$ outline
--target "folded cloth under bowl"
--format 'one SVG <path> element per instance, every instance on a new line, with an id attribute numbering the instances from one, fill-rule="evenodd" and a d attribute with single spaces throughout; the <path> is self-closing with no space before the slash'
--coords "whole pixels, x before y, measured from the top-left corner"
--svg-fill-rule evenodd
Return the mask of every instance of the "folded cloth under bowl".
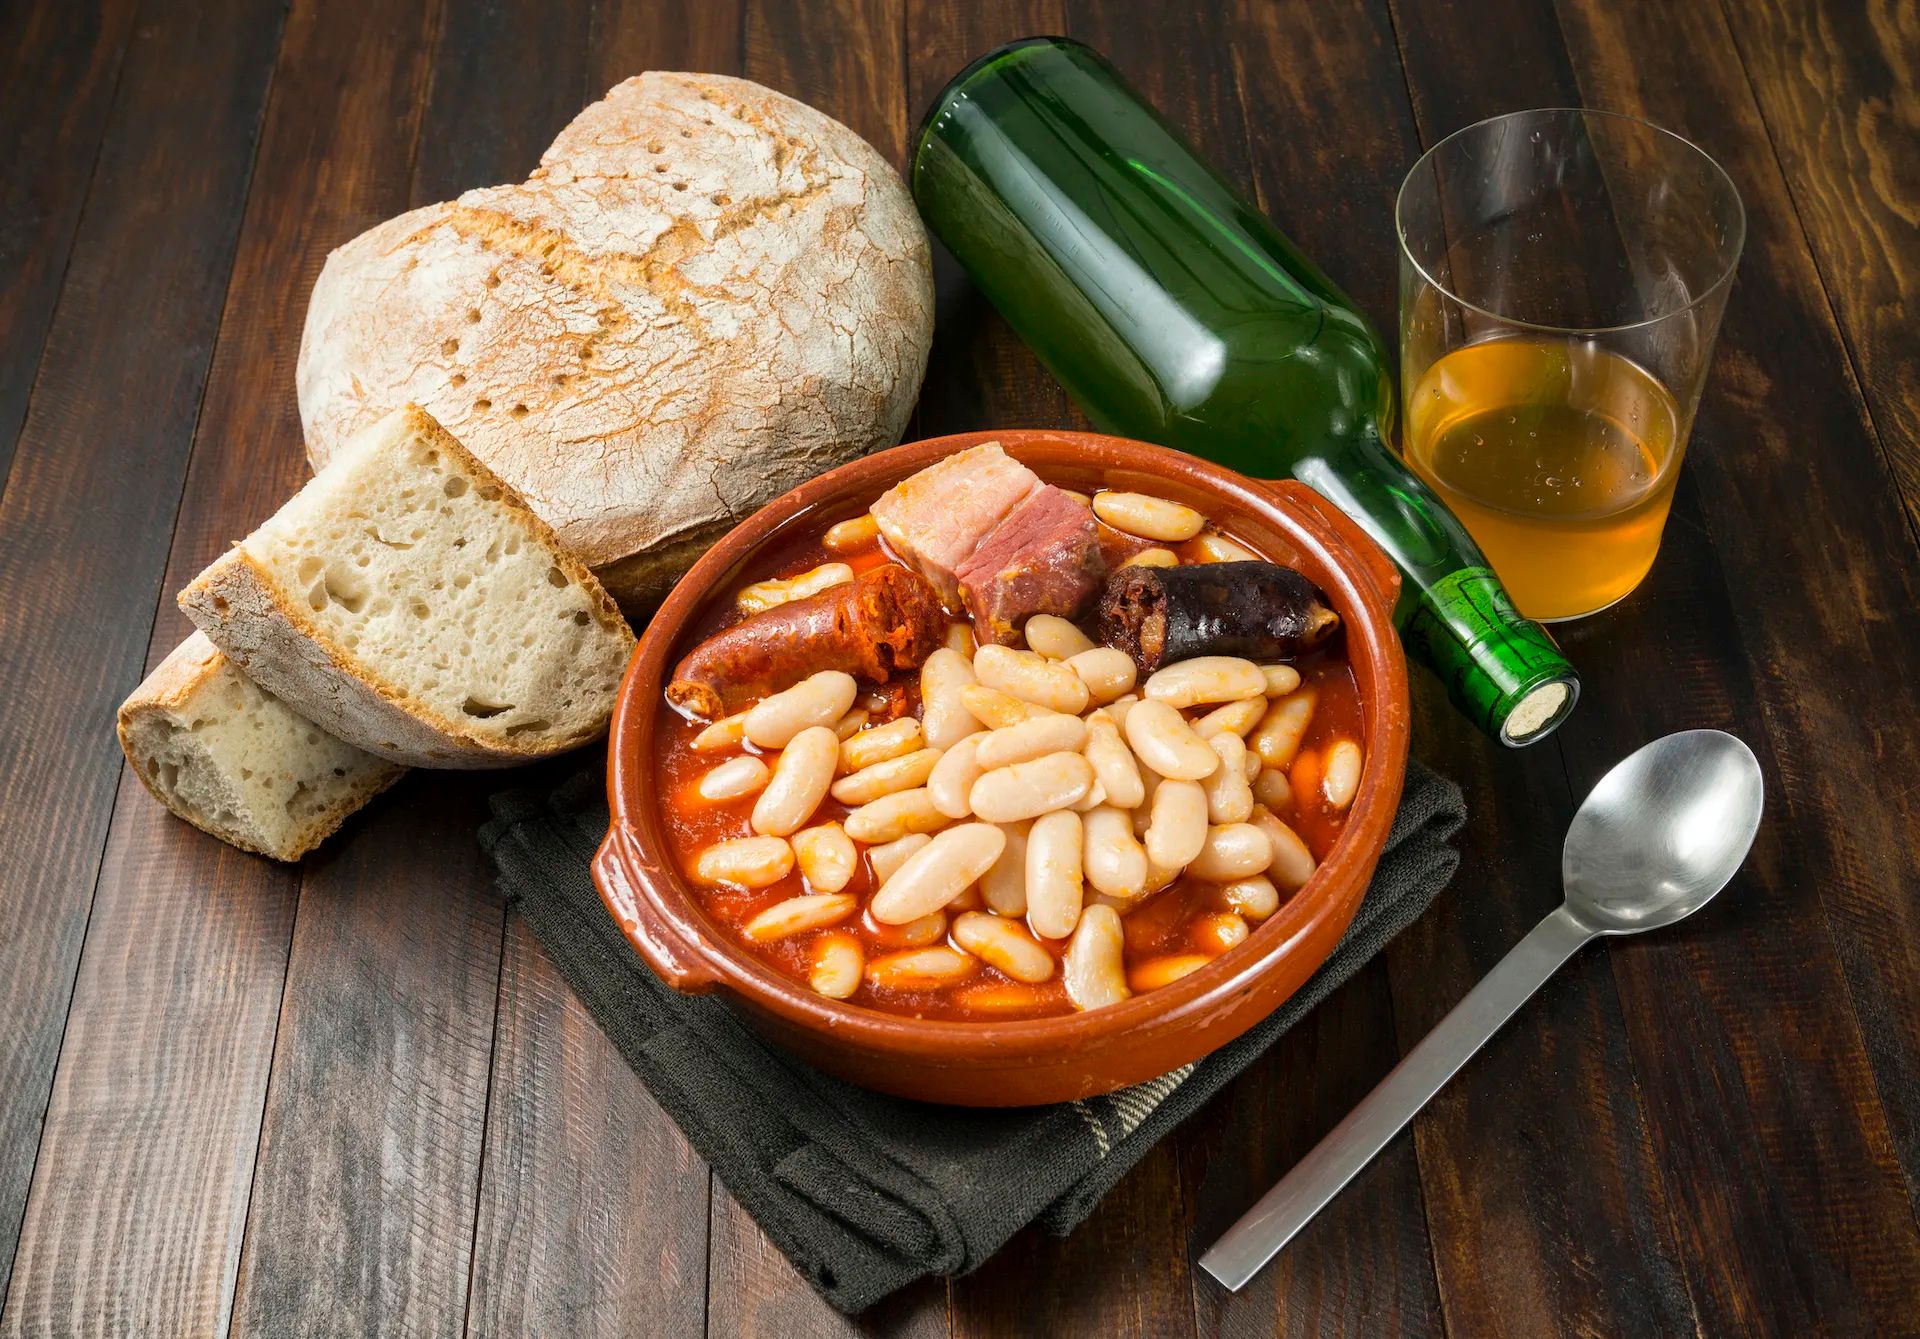
<path id="1" fill-rule="evenodd" d="M 1039 1108 L 979 1109 L 929 1105 L 878 1094 L 829 1077 L 760 1040 L 718 996 L 682 996 L 654 978 L 605 909 L 589 877 L 589 863 L 609 823 L 599 771 L 581 774 L 552 792 L 518 790 L 493 797 L 494 820 L 481 833 L 505 891 L 581 1001 L 701 1156 L 813 1287 L 841 1311 L 856 1312 L 923 1275 L 959 1275 L 979 1265 L 1021 1228 L 1036 1220 L 1059 1235 L 1072 1229 L 1143 1155 L 1424 911 L 1459 865 L 1449 840 L 1465 820 L 1465 805 L 1455 784 L 1411 761 L 1399 811 L 1374 878 L 1349 930 L 1322 968 L 1281 1009 L 1217 1052 L 1158 1079 L 1091 1099 Z"/>

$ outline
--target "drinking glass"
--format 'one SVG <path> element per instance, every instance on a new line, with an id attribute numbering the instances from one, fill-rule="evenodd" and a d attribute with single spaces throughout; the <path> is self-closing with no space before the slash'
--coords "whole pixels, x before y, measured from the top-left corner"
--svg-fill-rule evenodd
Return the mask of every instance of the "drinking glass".
<path id="1" fill-rule="evenodd" d="M 1523 614 L 1542 621 L 1578 618 L 1612 605 L 1639 585 L 1655 558 L 1744 235 L 1744 213 L 1734 184 L 1716 162 L 1690 142 L 1633 117 L 1590 110 L 1546 109 L 1506 114 L 1461 129 L 1433 146 L 1413 167 L 1397 199 L 1396 218 L 1400 246 L 1402 450 L 1409 465 L 1440 493 L 1482 547 Z"/>

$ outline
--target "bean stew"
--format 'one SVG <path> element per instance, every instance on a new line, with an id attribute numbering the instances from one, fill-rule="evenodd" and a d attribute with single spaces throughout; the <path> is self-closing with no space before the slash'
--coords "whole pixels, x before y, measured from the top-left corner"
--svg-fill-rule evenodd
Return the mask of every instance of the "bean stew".
<path id="1" fill-rule="evenodd" d="M 1235 949 L 1306 880 L 1340 837 L 1366 761 L 1362 712 L 1335 614 L 1302 575 L 1270 561 L 1184 505 L 1140 493 L 1079 494 L 1043 483 L 990 443 L 945 459 L 883 495 L 866 514 L 821 526 L 775 552 L 709 607 L 659 706 L 658 799 L 675 860 L 716 927 L 771 968 L 827 997 L 910 1017 L 984 1021 L 1047 1016 L 1100 1007 L 1163 986 Z"/>

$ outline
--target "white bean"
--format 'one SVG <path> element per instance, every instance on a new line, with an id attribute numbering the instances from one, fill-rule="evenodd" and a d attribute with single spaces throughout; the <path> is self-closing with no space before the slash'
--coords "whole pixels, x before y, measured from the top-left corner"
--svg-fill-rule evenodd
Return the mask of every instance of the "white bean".
<path id="1" fill-rule="evenodd" d="M 969 798 L 972 787 L 985 770 L 978 761 L 979 744 L 989 736 L 977 733 L 965 736 L 941 754 L 927 779 L 927 788 L 932 803 L 939 812 L 951 818 L 963 818 L 971 812 Z"/>
<path id="2" fill-rule="evenodd" d="M 1036 819 L 1028 835 L 1025 861 L 1026 917 L 1035 934 L 1048 938 L 1061 938 L 1071 933 L 1080 916 L 1084 888 L 1083 823 L 1079 814 L 1061 810 Z"/>
<path id="3" fill-rule="evenodd" d="M 1162 547 L 1154 546 L 1137 551 L 1122 562 L 1121 567 L 1135 567 L 1164 568 L 1178 566 L 1181 560 L 1172 550 Z"/>
<path id="4" fill-rule="evenodd" d="M 1112 647 L 1096 647 L 1070 657 L 1065 663 L 1087 687 L 1090 699 L 1096 703 L 1108 703 L 1130 692 L 1136 683 L 1137 672 L 1133 659 L 1124 652 Z"/>
<path id="5" fill-rule="evenodd" d="M 885 882 L 911 856 L 931 843 L 933 837 L 926 833 L 912 833 L 895 840 L 872 846 L 867 852 L 876 887 Z"/>
<path id="6" fill-rule="evenodd" d="M 1297 689 L 1301 682 L 1301 676 L 1293 666 L 1284 664 L 1261 665 L 1260 670 L 1266 681 L 1266 695 L 1270 697 L 1280 697 L 1291 693 Z"/>
<path id="7" fill-rule="evenodd" d="M 885 924 L 901 925 L 944 908 L 991 868 L 1005 847 L 1005 833 L 991 823 L 968 823 L 939 833 L 928 846 L 910 856 L 872 896 L 868 909 L 875 920 Z"/>
<path id="8" fill-rule="evenodd" d="M 1164 542 L 1181 542 L 1197 536 L 1206 522 L 1200 512 L 1169 500 L 1146 494 L 1125 492 L 1101 492 L 1094 497 L 1092 507 L 1099 519 L 1115 529 L 1140 538 Z"/>
<path id="9" fill-rule="evenodd" d="M 867 964 L 866 979 L 876 988 L 901 990 L 934 989 L 964 980 L 978 971 L 979 961 L 970 955 L 950 947 L 939 946 L 905 950 L 876 958 Z"/>
<path id="10" fill-rule="evenodd" d="M 1076 715 L 1085 710 L 1089 701 L 1089 689 L 1073 670 L 1036 653 L 998 645 L 981 646 L 974 659 L 974 672 L 980 683 L 1047 710 Z"/>
<path id="11" fill-rule="evenodd" d="M 763 748 L 782 748 L 804 729 L 817 726 L 833 726 L 851 708 L 857 690 L 853 676 L 840 671 L 822 671 L 785 690 L 763 700 L 747 712 L 743 727 L 746 739 Z M 838 735 L 835 740 L 837 762 Z"/>
<path id="12" fill-rule="evenodd" d="M 1205 563 L 1248 561 L 1258 561 L 1258 554 L 1219 533 L 1210 532 L 1200 536 L 1196 542 L 1195 549 L 1200 562 Z"/>
<path id="13" fill-rule="evenodd" d="M 813 946 L 809 983 L 816 992 L 828 998 L 847 999 L 858 990 L 865 969 L 865 953 L 860 941 L 851 933 L 835 932 L 820 937 Z"/>
<path id="14" fill-rule="evenodd" d="M 727 885 L 751 889 L 769 886 L 786 877 L 793 869 L 794 857 L 791 845 L 782 838 L 769 835 L 725 840 L 703 849 L 695 858 L 693 874 L 696 880 L 707 885 Z"/>
<path id="15" fill-rule="evenodd" d="M 850 882 L 858 863 L 857 849 L 840 824 L 832 822 L 798 831 L 789 839 L 804 880 L 811 890 L 823 893 L 838 893 Z"/>
<path id="16" fill-rule="evenodd" d="M 961 738 L 978 730 L 981 726 L 961 701 L 961 691 L 976 681 L 969 658 L 947 647 L 942 647 L 932 652 L 922 666 L 920 677 L 923 735 L 927 746 L 948 749 Z"/>
<path id="17" fill-rule="evenodd" d="M 697 793 L 701 799 L 711 802 L 719 802 L 736 799 L 752 794 L 764 787 L 769 775 L 769 768 L 759 757 L 742 755 L 721 763 L 703 775 L 697 785 Z"/>
<path id="18" fill-rule="evenodd" d="M 986 772 L 972 786 L 969 796 L 970 811 L 990 823 L 1014 822 L 1072 806 L 1085 796 L 1094 781 L 1091 765 L 1080 754 L 1060 752 Z"/>
<path id="19" fill-rule="evenodd" d="M 835 924 L 852 914 L 856 908 L 856 900 L 852 895 L 823 893 L 802 895 L 786 899 L 758 913 L 743 926 L 741 933 L 757 942 L 770 942 Z"/>
<path id="20" fill-rule="evenodd" d="M 1183 708 L 1212 703 L 1233 702 L 1265 696 L 1266 680 L 1259 668 L 1245 658 L 1226 656 L 1201 656 L 1164 667 L 1149 677 L 1142 692 L 1147 699 L 1161 701 L 1174 708 Z"/>
<path id="21" fill-rule="evenodd" d="M 842 771 L 849 773 L 914 752 L 924 747 L 921 722 L 912 717 L 902 717 L 886 724 L 860 731 L 845 739 L 841 746 L 840 765 Z"/>
<path id="22" fill-rule="evenodd" d="M 1150 864 L 1146 851 L 1134 837 L 1131 815 L 1117 808 L 1103 807 L 1082 816 L 1083 840 L 1083 866 L 1087 882 L 1100 892 L 1119 899 L 1136 899 L 1145 890 Z"/>
<path id="23" fill-rule="evenodd" d="M 949 921 L 948 913 L 942 909 L 901 926 L 885 926 L 872 919 L 870 912 L 863 917 L 862 926 L 867 929 L 886 947 L 916 947 L 942 942 L 947 936 Z"/>
<path id="24" fill-rule="evenodd" d="M 1263 807 L 1257 805 L 1251 820 L 1267 835 L 1272 852 L 1272 858 L 1266 873 L 1278 887 L 1293 890 L 1305 884 L 1315 870 L 1317 863 L 1305 843 L 1289 825 Z"/>
<path id="25" fill-rule="evenodd" d="M 842 822 L 845 829 L 855 840 L 871 845 L 890 842 L 912 833 L 932 833 L 947 825 L 950 819 L 934 807 L 926 789 L 917 788 L 888 795 L 852 810 Z"/>
<path id="26" fill-rule="evenodd" d="M 1124 733 L 1126 713 L 1141 700 L 1138 695 L 1130 692 L 1121 696 L 1106 704 L 1103 709 Z"/>
<path id="27" fill-rule="evenodd" d="M 1051 659 L 1062 660 L 1094 648 L 1095 644 L 1081 630 L 1068 620 L 1051 614 L 1035 614 L 1026 622 L 1023 632 L 1029 649 Z"/>
<path id="28" fill-rule="evenodd" d="M 1266 871 L 1273 860 L 1273 846 L 1263 827 L 1250 822 L 1241 822 L 1213 826 L 1208 829 L 1202 849 L 1188 865 L 1188 874 L 1207 882 L 1226 883 Z"/>
<path id="29" fill-rule="evenodd" d="M 981 879 L 979 885 L 985 905 L 997 915 L 1014 917 L 1025 916 L 1027 909 L 1027 883 L 1026 864 L 1031 824 L 1022 822 L 1002 825 L 1007 844 L 992 868 Z"/>
<path id="30" fill-rule="evenodd" d="M 1279 906 L 1279 894 L 1273 882 L 1263 875 L 1254 875 L 1222 885 L 1217 890 L 1216 903 L 1224 910 L 1232 911 L 1246 920 L 1261 921 L 1274 913 Z"/>
<path id="31" fill-rule="evenodd" d="M 1091 1010 L 1120 1002 L 1131 994 L 1124 967 L 1124 933 L 1119 914 L 1109 907 L 1095 904 L 1084 909 L 1064 958 L 1063 974 L 1067 995 L 1079 1011 Z"/>
<path id="32" fill-rule="evenodd" d="M 878 537 L 878 522 L 871 512 L 836 523 L 830 527 L 822 538 L 823 547 L 832 552 L 846 552 L 871 546 Z"/>
<path id="33" fill-rule="evenodd" d="M 747 712 L 742 711 L 721 719 L 705 727 L 691 740 L 691 748 L 696 751 L 705 752 L 719 751 L 739 746 L 744 736 L 744 728 Z"/>
<path id="34" fill-rule="evenodd" d="M 1285 768 L 1290 764 L 1311 721 L 1316 703 L 1316 692 L 1310 685 L 1275 701 L 1247 742 L 1268 767 Z"/>
<path id="35" fill-rule="evenodd" d="M 945 645 L 967 659 L 970 664 L 978 645 L 971 626 L 964 622 L 950 623 Z"/>
<path id="36" fill-rule="evenodd" d="M 1144 845 L 1150 862 L 1163 869 L 1180 870 L 1194 860 L 1206 843 L 1208 832 L 1208 802 L 1205 789 L 1196 781 L 1164 780 L 1155 791 Z"/>
<path id="37" fill-rule="evenodd" d="M 778 756 L 770 778 L 754 805 L 749 823 L 757 833 L 783 837 L 797 831 L 811 819 L 832 784 L 839 753 L 839 739 L 827 726 L 812 726 L 795 735 Z"/>
<path id="38" fill-rule="evenodd" d="M 1212 959 L 1204 954 L 1189 953 L 1162 955 L 1143 962 L 1126 974 L 1127 985 L 1136 993 L 1145 993 L 1159 989 L 1207 965 Z"/>
<path id="39" fill-rule="evenodd" d="M 966 685 L 959 696 L 967 712 L 982 726 L 990 728 L 1003 728 L 1043 714 L 1056 714 L 1000 690 L 977 683 Z"/>
<path id="40" fill-rule="evenodd" d="M 1337 811 L 1345 810 L 1353 803 L 1362 774 L 1364 757 L 1360 746 L 1352 740 L 1342 738 L 1329 747 L 1326 753 L 1322 784 L 1322 792 L 1329 806 Z"/>
<path id="41" fill-rule="evenodd" d="M 982 912 L 965 912 L 953 921 L 952 935 L 956 944 L 1014 980 L 1026 983 L 1036 983 L 1050 979 L 1055 969 L 1054 957 L 1016 921 Z"/>
<path id="42" fill-rule="evenodd" d="M 1269 705 L 1262 697 L 1254 696 L 1220 706 L 1193 722 L 1193 730 L 1205 740 L 1221 732 L 1230 732 L 1244 739 L 1266 714 Z"/>
<path id="43" fill-rule="evenodd" d="M 1135 758 L 1122 737 L 1118 727 L 1106 710 L 1094 711 L 1087 719 L 1087 736 L 1084 751 L 1107 802 L 1120 809 L 1133 810 L 1145 801 L 1145 785 Z"/>
<path id="44" fill-rule="evenodd" d="M 851 567 L 843 563 L 826 563 L 790 578 L 762 581 L 743 588 L 736 597 L 737 606 L 747 613 L 758 613 L 791 601 L 813 595 L 839 584 L 851 581 L 854 575 Z"/>
<path id="45" fill-rule="evenodd" d="M 1255 753 L 1250 750 L 1244 750 L 1242 760 L 1242 768 L 1243 776 L 1250 786 L 1264 768 L 1263 760 Z"/>
<path id="46" fill-rule="evenodd" d="M 1132 706 L 1126 714 L 1125 737 L 1138 758 L 1161 776 L 1175 779 L 1199 781 L 1211 774 L 1219 764 L 1219 757 L 1187 724 L 1178 711 L 1165 702 L 1149 699 Z"/>
<path id="47" fill-rule="evenodd" d="M 1250 756 L 1258 763 L 1257 755 L 1251 755 L 1240 735 L 1224 731 L 1211 736 L 1207 742 L 1220 757 L 1221 765 L 1205 783 L 1209 820 L 1215 824 L 1244 823 L 1250 816 L 1254 800 L 1247 772 L 1247 761 Z"/>
<path id="48" fill-rule="evenodd" d="M 1293 793 L 1289 777 L 1285 771 L 1274 768 L 1263 768 L 1255 779 L 1252 787 L 1256 802 L 1274 811 L 1293 808 Z M 1254 758 L 1258 759 L 1258 754 L 1250 754 Z"/>
<path id="49" fill-rule="evenodd" d="M 1078 752 L 1086 742 L 1088 727 L 1079 717 L 1049 713 L 989 732 L 982 737 L 976 752 L 977 761 L 983 772 L 1061 751 Z"/>
<path id="50" fill-rule="evenodd" d="M 1202 916 L 1196 919 L 1189 932 L 1189 937 L 1202 951 L 1217 955 L 1238 946 L 1249 937 L 1250 931 L 1245 921 L 1232 911 L 1221 911 Z"/>
<path id="51" fill-rule="evenodd" d="M 833 783 L 830 793 L 835 800 L 850 806 L 857 806 L 898 791 L 924 785 L 943 754 L 938 749 L 922 749 L 915 752 L 872 765 Z"/>
<path id="52" fill-rule="evenodd" d="M 870 716 L 868 708 L 856 706 L 840 718 L 833 728 L 837 737 L 843 742 L 861 730 L 866 724 Z"/>

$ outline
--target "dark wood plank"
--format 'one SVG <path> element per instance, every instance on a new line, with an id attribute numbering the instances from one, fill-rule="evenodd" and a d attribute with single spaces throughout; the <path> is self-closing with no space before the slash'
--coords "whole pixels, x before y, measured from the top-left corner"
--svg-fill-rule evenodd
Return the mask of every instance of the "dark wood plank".
<path id="1" fill-rule="evenodd" d="M 561 980 L 522 922 L 508 918 L 467 1326 L 473 1335 L 688 1335 L 704 1325 L 710 1174 Z M 606 2 L 593 11 L 590 33 L 564 72 L 549 69 L 533 80 L 515 68 L 518 47 L 540 43 L 553 10 L 540 2 L 500 6 L 470 39 L 471 98 L 485 102 L 490 86 L 504 82 L 513 90 L 507 102 L 541 110 L 534 119 L 554 131 L 583 105 L 626 77 L 654 68 L 738 73 L 742 40 L 738 5 L 715 3 L 663 20 L 657 5 Z M 552 134 L 545 128 L 514 150 L 515 161 L 469 162 L 471 177 L 509 177 L 531 165 Z M 436 79 L 432 122 L 443 117 L 444 86 Z M 549 83 L 567 84 L 570 103 L 561 107 Z M 472 182 L 447 179 L 445 191 Z"/>
<path id="2" fill-rule="evenodd" d="M 135 0 L 101 0 L 97 3 L 17 5 L 0 17 L 0 161 L 8 165 L 0 184 L 0 481 L 5 479 L 28 404 L 29 395 L 108 118 L 137 8 Z"/>
<path id="3" fill-rule="evenodd" d="M 72 1325 L 69 1270 L 82 1245 L 113 1258 L 112 1232 L 94 1234 L 93 1201 L 62 1202 L 63 1170 L 110 1156 L 114 1114 L 130 1120 L 142 1115 L 89 1082 L 86 1061 L 60 1084 L 62 1155 L 50 1161 L 23 1240 L 19 1235 L 122 767 L 109 730 L 115 704 L 140 676 L 188 451 L 217 331 L 279 17 L 236 4 L 207 14 L 204 28 L 154 26 L 140 30 L 130 46 L 0 509 L 1 688 L 12 705 L 0 741 L 0 890 L 9 929 L 0 936 L 0 970 L 7 1026 L 0 1033 L 0 1259 L 15 1264 L 4 1323 L 20 1332 Z M 144 1026 L 143 1001 L 122 995 L 110 1005 Z M 110 987 L 121 964 L 108 956 L 89 981 Z M 141 934 L 138 923 L 107 926 L 106 942 Z M 153 1260 L 131 1263 L 132 1277 L 154 1287 Z M 190 87 L 176 76 L 191 62 L 202 74 Z"/>
<path id="4" fill-rule="evenodd" d="M 1882 1100 L 1912 1050 L 1871 1046 L 1851 1003 L 1868 995 L 1901 1032 L 1913 981 L 1856 977 L 1863 964 L 1836 947 L 1851 926 L 1868 926 L 1900 956 L 1913 953 L 1913 852 L 1892 834 L 1911 830 L 1912 732 L 1871 730 L 1835 685 L 1862 680 L 1882 685 L 1893 719 L 1911 719 L 1916 636 L 1910 547 L 1881 462 L 1867 436 L 1808 256 L 1784 208 L 1761 126 L 1717 8 L 1568 6 L 1563 33 L 1550 13 L 1516 7 L 1491 8 L 1469 33 L 1446 8 L 1414 0 L 1396 6 L 1402 50 L 1427 137 L 1502 107 L 1586 102 L 1645 113 L 1723 154 L 1749 194 L 1751 237 L 1659 563 L 1634 599 L 1571 630 L 1568 645 L 1588 677 L 1587 701 L 1561 737 L 1576 793 L 1649 735 L 1685 725 L 1723 724 L 1752 742 L 1777 790 L 1773 818 L 1726 904 L 1685 929 L 1610 954 L 1682 1267 L 1703 1332 L 1888 1332 L 1910 1322 L 1920 1281 L 1920 1246 Z M 1786 496 L 1813 527 L 1768 523 Z M 1491 40 L 1500 60 L 1471 70 L 1460 63 Z M 1786 608 L 1808 611 L 1789 628 L 1778 616 Z M 1803 451 L 1810 434 L 1823 443 L 1817 460 Z"/>
<path id="5" fill-rule="evenodd" d="M 1086 428 L 1087 423 L 1029 347 L 1016 336 L 937 239 L 933 242 L 936 325 L 928 372 L 907 436 L 909 440 L 986 427 L 1050 426 Z M 974 58 L 1010 41 L 1029 36 L 1066 31 L 1065 0 L 992 0 L 988 3 L 957 5 L 938 0 L 907 0 L 908 131 L 910 135 L 947 82 Z"/>
<path id="6" fill-rule="evenodd" d="M 308 863 L 293 942 L 235 1306 L 238 1333 L 458 1333 L 464 1325 L 499 968 L 502 912 L 472 841 L 490 779 L 420 774 L 380 801 L 353 835 Z M 256 192 L 266 260 L 296 274 L 256 326 L 276 388 L 261 436 L 279 448 L 282 498 L 303 473 L 290 372 L 312 280 L 329 249 L 421 197 L 417 179 L 432 163 L 418 143 L 438 32 L 454 31 L 433 3 L 354 16 L 331 8 L 297 16 L 288 46 L 301 39 L 300 85 L 317 96 L 288 115 L 289 136 L 313 140 L 315 160 Z M 311 181 L 338 178 L 344 188 L 325 210 L 311 208 Z M 460 48 L 439 64 L 455 90 L 465 87 Z M 468 147 L 489 125 L 482 121 L 468 137 L 449 131 L 443 143 Z"/>
<path id="7" fill-rule="evenodd" d="M 1920 122 L 1920 33 L 1909 10 L 1852 3 L 1745 0 L 1721 7 L 1738 46 L 1795 211 L 1818 266 L 1825 293 L 1836 313 L 1875 427 L 1914 524 L 1920 527 L 1920 350 L 1913 339 L 1913 313 L 1920 308 L 1920 180 L 1913 146 Z"/>
<path id="8" fill-rule="evenodd" d="M 868 140 L 898 168 L 903 167 L 908 116 L 904 67 L 904 10 L 887 0 L 834 0 L 805 8 L 762 0 L 744 6 L 744 76 L 806 102 L 841 121 Z M 858 1332 L 820 1299 L 716 1180 L 711 1203 L 708 1273 L 708 1335 L 777 1335 Z M 857 1324 L 887 1332 L 937 1334 L 946 1332 L 946 1292 L 940 1280 L 930 1280 L 890 1299 Z"/>

